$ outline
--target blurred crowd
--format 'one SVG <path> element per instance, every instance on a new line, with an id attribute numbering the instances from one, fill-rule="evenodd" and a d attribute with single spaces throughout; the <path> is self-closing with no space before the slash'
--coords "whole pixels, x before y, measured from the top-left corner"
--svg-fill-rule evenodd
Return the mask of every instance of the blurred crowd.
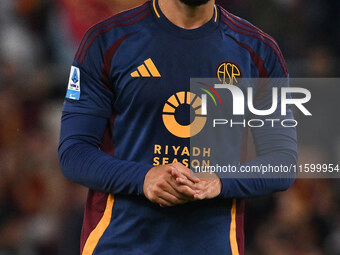
<path id="1" fill-rule="evenodd" d="M 72 255 L 79 254 L 79 240 L 86 189 L 65 180 L 60 172 L 57 154 L 60 120 L 63 99 L 65 95 L 69 69 L 75 52 L 83 34 L 94 23 L 113 14 L 144 2 L 139 0 L 0 0 L 0 255 Z M 288 192 L 248 200 L 246 223 L 246 255 L 252 255 L 340 255 L 340 194 L 339 181 L 335 179 L 299 179 Z M 340 41 L 339 0 L 219 0 L 217 2 L 233 13 L 247 19 L 274 37 L 279 43 L 286 58 L 291 77 L 339 77 L 340 51 L 339 45 Z M 332 116 L 323 116 L 325 123 L 323 132 L 309 134 L 301 131 L 299 146 L 300 163 L 340 163 L 340 131 L 336 128 L 327 129 L 332 125 Z M 329 98 L 326 93 L 322 102 L 316 102 L 317 106 L 329 105 Z M 334 114 L 339 116 L 339 108 L 334 108 Z"/>

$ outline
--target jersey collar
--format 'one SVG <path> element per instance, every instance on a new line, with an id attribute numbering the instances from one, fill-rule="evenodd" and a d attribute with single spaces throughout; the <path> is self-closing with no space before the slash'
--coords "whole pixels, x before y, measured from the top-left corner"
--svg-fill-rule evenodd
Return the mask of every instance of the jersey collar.
<path id="1" fill-rule="evenodd" d="M 166 30 L 176 36 L 189 39 L 193 39 L 203 37 L 209 34 L 215 30 L 219 25 L 219 19 L 220 13 L 219 9 L 215 4 L 215 10 L 212 19 L 202 26 L 198 28 L 194 29 L 184 29 L 177 26 L 167 19 L 165 15 L 162 12 L 158 4 L 158 0 L 151 0 L 151 6 L 154 18 L 156 22 L 157 23 L 165 30 Z"/>

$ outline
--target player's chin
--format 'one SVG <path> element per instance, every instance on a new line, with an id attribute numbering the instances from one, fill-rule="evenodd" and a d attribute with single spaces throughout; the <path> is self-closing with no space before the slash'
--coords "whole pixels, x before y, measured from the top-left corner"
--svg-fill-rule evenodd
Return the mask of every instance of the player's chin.
<path id="1" fill-rule="evenodd" d="M 203 5 L 209 2 L 210 1 L 212 0 L 179 0 L 183 3 L 189 6 L 193 6 L 192 7 Z"/>

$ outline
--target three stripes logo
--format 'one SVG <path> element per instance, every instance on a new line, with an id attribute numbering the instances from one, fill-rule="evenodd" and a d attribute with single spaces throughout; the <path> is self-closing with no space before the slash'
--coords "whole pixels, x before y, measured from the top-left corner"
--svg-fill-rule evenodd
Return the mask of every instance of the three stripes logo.
<path id="1" fill-rule="evenodd" d="M 161 77 L 161 75 L 155 65 L 151 58 L 150 58 L 146 60 L 145 59 L 144 64 L 143 64 L 138 67 L 136 71 L 134 71 L 131 73 L 131 77 L 135 77 L 133 78 L 140 77 Z"/>

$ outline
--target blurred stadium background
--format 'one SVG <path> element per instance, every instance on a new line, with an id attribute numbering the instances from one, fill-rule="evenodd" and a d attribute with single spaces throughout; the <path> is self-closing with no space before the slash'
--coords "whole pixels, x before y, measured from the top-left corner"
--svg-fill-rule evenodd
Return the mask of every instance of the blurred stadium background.
<path id="1" fill-rule="evenodd" d="M 69 68 L 84 31 L 94 23 L 115 13 L 144 2 L 137 0 L 0 0 L 0 255 L 79 255 L 79 239 L 86 189 L 65 180 L 61 174 L 57 157 L 57 150 L 61 110 L 69 73 Z M 299 179 L 288 192 L 249 200 L 246 221 L 246 255 L 340 255 L 340 181 L 336 179 Z M 340 51 L 340 41 L 339 0 L 223 0 L 218 2 L 231 12 L 249 20 L 274 37 L 279 43 L 285 56 L 292 77 L 339 77 Z M 299 152 L 300 163 L 340 163 L 340 130 L 327 114 L 322 114 L 322 120 L 313 121 L 323 123 L 308 131 L 300 129 Z M 333 102 L 338 100 L 340 89 L 332 96 L 319 87 L 321 101 L 313 102 L 317 108 L 328 106 L 338 119 L 340 109 Z"/>

